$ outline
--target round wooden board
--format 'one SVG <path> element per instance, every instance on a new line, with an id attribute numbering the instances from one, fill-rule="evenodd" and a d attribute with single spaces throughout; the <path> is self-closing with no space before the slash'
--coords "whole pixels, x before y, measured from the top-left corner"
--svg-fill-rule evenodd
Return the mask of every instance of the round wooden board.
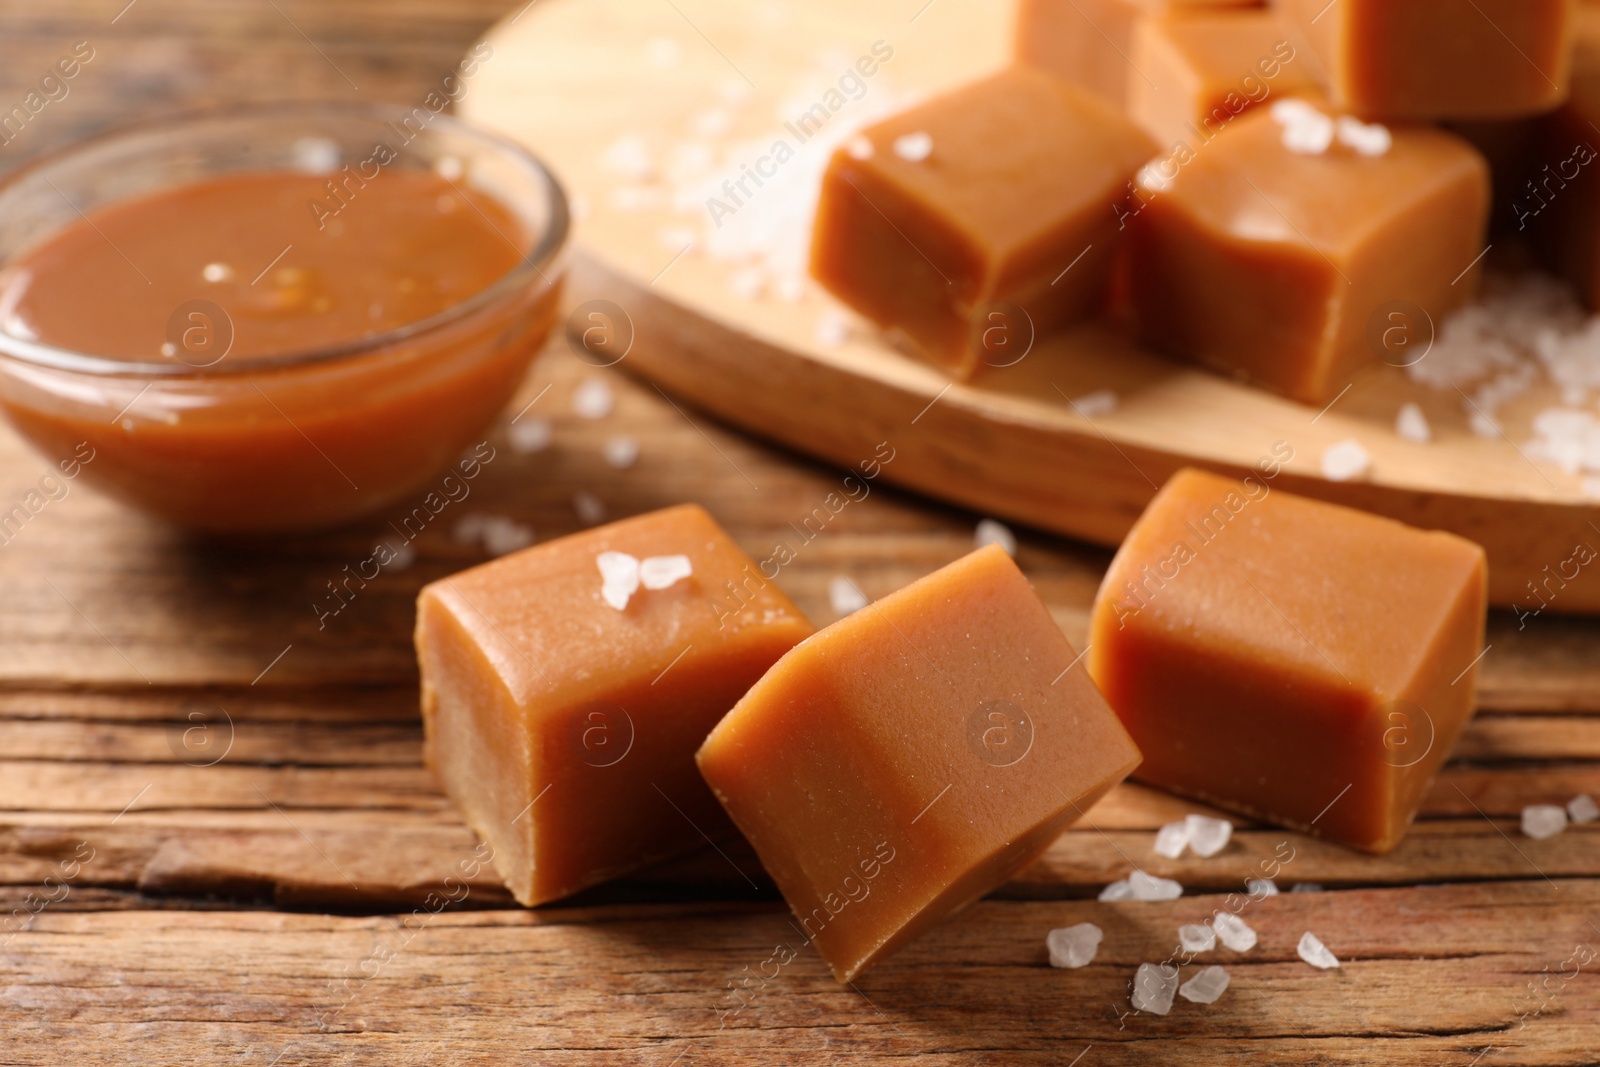
<path id="1" fill-rule="evenodd" d="M 897 353 L 866 329 L 853 328 L 844 343 L 822 343 L 818 328 L 839 318 L 840 306 L 817 288 L 750 295 L 747 268 L 726 255 L 727 226 L 771 226 L 791 235 L 766 246 L 767 255 L 802 254 L 793 237 L 828 147 L 843 129 L 928 92 L 968 80 L 1007 62 L 1012 4 L 983 0 L 541 0 L 500 24 L 486 39 L 493 49 L 458 106 L 466 118 L 513 135 L 556 168 L 574 198 L 577 239 L 568 304 L 607 299 L 624 313 L 633 338 L 624 365 L 721 420 L 851 468 L 887 442 L 895 457 L 883 474 L 896 483 L 990 514 L 1114 547 L 1170 472 L 1188 464 L 1238 474 L 1285 445 L 1294 451 L 1277 486 L 1475 539 L 1490 553 L 1492 597 L 1497 604 L 1556 612 L 1600 612 L 1600 577 L 1573 564 L 1576 546 L 1600 544 L 1600 502 L 1583 495 L 1579 479 L 1521 449 L 1532 413 L 1558 401 L 1552 390 L 1535 391 L 1501 411 L 1507 436 L 1488 440 L 1470 431 L 1459 392 L 1430 390 L 1385 365 L 1366 373 L 1330 408 L 1320 412 L 1145 352 L 1098 325 L 1042 341 L 1018 364 L 963 385 Z M 1346 438 L 1361 442 L 1373 458 L 1364 481 L 1333 483 L 1320 476 L 1322 452 Z M 706 199 L 724 179 L 739 180 L 745 163 L 776 174 L 758 187 L 748 180 L 733 215 L 714 218 Z M 873 45 L 893 49 L 855 99 L 826 92 Z M 1434 430 L 1433 444 L 1412 444 L 1394 433 L 1396 412 L 1407 399 L 1421 405 Z M 1114 412 L 1083 417 L 1069 401 L 1106 388 L 1121 398 Z M 818 131 L 793 125 L 807 109 L 841 102 Z M 712 179 L 701 192 L 680 176 L 697 171 Z M 779 140 L 796 150 L 795 158 L 776 162 Z"/>

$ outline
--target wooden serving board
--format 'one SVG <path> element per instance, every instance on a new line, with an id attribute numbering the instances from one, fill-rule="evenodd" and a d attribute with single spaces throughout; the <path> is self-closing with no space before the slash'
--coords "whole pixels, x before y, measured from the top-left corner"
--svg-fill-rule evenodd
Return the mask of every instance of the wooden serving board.
<path id="1" fill-rule="evenodd" d="M 730 423 L 839 464 L 853 465 L 887 439 L 898 451 L 889 479 L 942 499 L 1096 543 L 1115 546 L 1169 473 L 1186 464 L 1241 474 L 1283 441 L 1294 453 L 1282 486 L 1477 540 L 1490 555 L 1492 596 L 1501 605 L 1539 606 L 1528 590 L 1557 568 L 1579 575 L 1544 600 L 1550 613 L 1600 611 L 1600 568 L 1573 567 L 1575 545 L 1600 546 L 1600 500 L 1584 497 L 1579 479 L 1523 449 L 1532 413 L 1559 401 L 1552 388 L 1537 389 L 1503 411 L 1506 436 L 1488 440 L 1470 431 L 1461 392 L 1415 385 L 1400 369 L 1378 365 L 1323 412 L 1154 355 L 1099 326 L 1042 341 L 1019 363 L 967 386 L 902 356 L 866 330 L 837 345 L 818 341 L 818 329 L 839 307 L 819 290 L 739 296 L 743 264 L 722 257 L 719 228 L 739 224 L 738 212 L 772 213 L 776 200 L 810 196 L 803 170 L 820 167 L 822 134 L 802 144 L 798 116 L 828 98 L 829 82 L 878 45 L 894 49 L 860 95 L 832 113 L 833 132 L 921 94 L 968 80 L 1006 63 L 1013 3 L 987 0 L 822 0 L 787 4 L 718 0 L 541 0 L 489 34 L 494 56 L 460 110 L 519 139 L 554 165 L 581 208 L 571 302 L 608 299 L 630 318 L 634 341 L 624 366 Z M 1331 444 L 1353 437 L 1373 456 L 1368 478 L 1337 484 L 1321 477 L 1321 455 Z M 737 192 L 716 192 L 721 179 L 739 180 L 746 164 L 777 173 L 729 215 L 705 202 L 713 194 L 730 207 Z M 1409 443 L 1394 432 L 1397 409 L 1408 399 L 1421 405 L 1434 430 L 1434 444 Z M 671 174 L 701 149 L 713 153 L 705 193 L 670 202 L 688 186 Z M 1084 417 L 1068 402 L 1104 388 L 1121 397 L 1115 412 Z M 645 146 L 652 161 L 616 149 L 622 137 Z M 777 163 L 779 140 L 798 150 L 793 160 Z"/>

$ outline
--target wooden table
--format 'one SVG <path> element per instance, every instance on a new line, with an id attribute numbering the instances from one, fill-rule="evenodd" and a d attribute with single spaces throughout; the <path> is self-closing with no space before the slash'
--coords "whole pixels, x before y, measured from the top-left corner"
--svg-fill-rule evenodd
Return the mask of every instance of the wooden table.
<path id="1" fill-rule="evenodd" d="M 749 850 L 709 851 L 553 908 L 521 911 L 485 871 L 471 876 L 474 841 L 419 763 L 411 600 L 422 583 L 485 558 L 451 531 L 468 512 L 508 515 L 548 538 L 580 528 L 573 496 L 590 491 L 617 517 L 688 499 L 703 502 L 755 554 L 823 499 L 841 473 L 733 434 L 624 373 L 586 368 L 556 339 L 526 385 L 556 429 L 550 449 L 517 455 L 500 425 L 491 436 L 500 453 L 463 506 L 423 537 L 411 568 L 379 578 L 321 628 L 312 602 L 387 529 L 383 516 L 333 534 L 227 547 L 193 541 L 75 487 L 0 546 L 0 918 L 0 1063 L 811 1064 L 917 1057 L 943 1064 L 1596 1064 L 1600 1050 L 1600 828 L 1590 824 L 1543 843 L 1519 835 L 1520 808 L 1600 791 L 1600 625 L 1570 618 L 1492 619 L 1482 709 L 1404 846 L 1390 857 L 1368 858 L 1267 827 L 1244 826 L 1221 857 L 1168 862 L 1150 854 L 1153 829 L 1194 806 L 1132 784 L 1119 789 L 1015 882 L 851 986 L 840 988 L 808 949 L 767 979 L 774 948 L 796 937 Z M 8 109 L 74 41 L 90 40 L 96 59 L 0 153 L 0 166 L 109 123 L 196 103 L 282 97 L 416 99 L 508 4 L 498 1 L 143 0 L 0 2 L 0 110 Z M 839 514 L 784 574 L 784 586 L 819 623 L 833 619 L 825 587 L 843 574 L 877 597 L 965 552 L 977 517 L 881 488 Z M 1180 923 L 1205 917 L 1286 840 L 1295 853 L 1279 882 L 1319 882 L 1327 892 L 1274 896 L 1245 911 L 1262 944 L 1246 955 L 1217 951 L 1234 985 L 1210 1008 L 1181 1002 L 1166 1019 L 1130 1013 L 1127 988 L 1137 963 L 1167 958 Z M 1079 647 L 1105 552 L 1023 532 L 1018 559 Z M 1107 930 L 1097 961 L 1079 972 L 1049 969 L 1043 942 L 1048 929 L 1091 919 Z M 1136 862 L 1187 886 L 1177 902 L 1098 904 L 1093 895 Z M 0 511 L 22 500 L 47 464 L 0 430 Z M 602 375 L 619 396 L 615 414 L 595 422 L 571 414 L 571 392 L 588 375 Z M 1315 930 L 1345 962 L 1337 972 L 1315 972 L 1294 956 L 1304 929 Z M 602 443 L 621 432 L 640 440 L 638 465 L 618 472 L 602 459 Z"/>

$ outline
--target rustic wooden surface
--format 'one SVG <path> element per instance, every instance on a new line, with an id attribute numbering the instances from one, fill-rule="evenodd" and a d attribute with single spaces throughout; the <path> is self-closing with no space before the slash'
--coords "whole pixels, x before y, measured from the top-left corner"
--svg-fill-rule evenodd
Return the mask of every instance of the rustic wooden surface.
<path id="1" fill-rule="evenodd" d="M 0 1063 L 385 1064 L 815 1064 L 922 1057 L 937 1064 L 1592 1064 L 1600 1061 L 1600 961 L 1573 964 L 1575 947 L 1600 948 L 1600 827 L 1580 827 L 1545 843 L 1519 836 L 1520 807 L 1600 790 L 1600 624 L 1578 619 L 1495 617 L 1483 669 L 1485 705 L 1400 851 L 1373 859 L 1264 827 L 1245 826 L 1221 857 L 1167 862 L 1149 854 L 1153 828 L 1193 806 L 1132 784 L 1115 791 L 1031 871 L 846 989 L 796 939 L 748 849 L 701 853 L 558 907 L 523 912 L 484 874 L 466 878 L 475 843 L 420 766 L 410 603 L 421 583 L 485 558 L 452 536 L 453 512 L 419 541 L 415 565 L 379 579 L 319 631 L 312 599 L 384 532 L 383 517 L 327 535 L 235 546 L 192 542 L 79 489 L 45 508 L 0 554 Z M 93 39 L 98 59 L 16 144 L 0 149 L 0 165 L 118 119 L 207 100 L 345 95 L 407 101 L 421 94 L 507 5 L 497 0 L 321 4 L 139 1 L 112 24 L 124 0 L 29 3 L 0 2 L 0 102 L 12 99 L 75 40 Z M 840 472 L 757 444 L 618 371 L 591 371 L 555 342 L 524 393 L 556 426 L 549 450 L 517 456 L 496 427 L 497 456 L 460 510 L 513 516 L 547 538 L 579 528 L 573 494 L 593 491 L 616 516 L 699 499 L 755 552 L 829 493 Z M 784 571 L 783 585 L 818 622 L 830 621 L 826 583 L 842 573 L 877 597 L 968 549 L 975 517 L 883 488 L 848 508 Z M 1326 893 L 1272 897 L 1245 910 L 1262 943 L 1244 956 L 1218 950 L 1234 986 L 1210 1008 L 1181 1002 L 1166 1019 L 1128 1013 L 1127 986 L 1137 963 L 1167 958 L 1179 923 L 1203 918 L 1286 840 L 1296 851 L 1280 882 L 1319 881 Z M 1019 561 L 1078 644 L 1106 552 L 1022 531 Z M 1093 894 L 1136 862 L 1189 888 L 1175 903 L 1099 905 Z M 1098 960 L 1079 972 L 1046 966 L 1044 933 L 1082 920 L 1107 930 Z M 0 429 L 0 501 L 10 505 L 35 485 L 47 464 Z M 597 422 L 570 413 L 572 389 L 593 373 L 617 389 L 617 412 Z M 1302 930 L 1315 930 L 1345 961 L 1339 972 L 1315 972 L 1293 955 Z M 773 979 L 746 987 L 738 1014 L 729 992 L 787 942 L 800 951 Z M 637 467 L 616 472 L 600 458 L 603 441 L 625 431 L 642 443 Z"/>

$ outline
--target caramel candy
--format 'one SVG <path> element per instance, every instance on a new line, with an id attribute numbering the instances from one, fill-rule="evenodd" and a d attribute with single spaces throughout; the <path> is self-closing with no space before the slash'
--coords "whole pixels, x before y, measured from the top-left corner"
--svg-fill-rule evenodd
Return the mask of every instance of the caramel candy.
<path id="1" fill-rule="evenodd" d="M 1130 57 L 1134 66 L 1146 76 L 1129 79 L 1128 111 L 1165 149 L 1180 144 L 1196 148 L 1214 138 L 1244 111 L 1265 101 L 1312 90 L 1313 81 L 1288 38 L 1288 32 L 1277 14 L 1266 9 L 1187 9 L 1162 17 L 1140 18 L 1134 29 Z"/>
<path id="2" fill-rule="evenodd" d="M 701 508 L 682 505 L 541 544 L 430 584 L 419 594 L 416 642 L 421 670 L 426 761 L 477 833 L 493 847 L 495 866 L 520 904 L 534 906 L 705 843 L 705 835 L 731 830 L 694 767 L 693 754 L 713 725 L 779 657 L 814 629 Z"/>
<path id="3" fill-rule="evenodd" d="M 756 850 L 795 913 L 802 936 L 810 941 L 843 982 L 1001 883 L 1034 858 L 1137 764 L 1140 756 L 1028 582 L 1003 550 L 990 545 L 826 628 L 791 651 L 719 723 L 697 755 L 704 777 Z"/>
<path id="4" fill-rule="evenodd" d="M 1016 58 L 1094 92 L 1119 105 L 1126 103 L 1129 87 L 1136 81 L 1161 84 L 1131 61 L 1134 26 L 1141 17 L 1174 11 L 1258 7 L 1263 0 L 1020 0 L 1016 16 L 1014 53 Z"/>
<path id="5" fill-rule="evenodd" d="M 1033 337 L 1095 310 L 1103 297 L 1118 233 L 1109 205 L 1155 149 L 1147 137 L 1106 103 L 1038 71 L 1018 67 L 967 86 L 876 125 L 834 155 L 825 174 L 814 230 L 811 271 L 834 295 L 952 374 L 966 378 L 984 363 L 1004 367 L 1024 356 Z"/>
<path id="6" fill-rule="evenodd" d="M 1487 165 L 1466 142 L 1448 133 L 1421 127 L 1384 128 L 1326 116 L 1304 101 L 1282 100 L 1243 115 L 1205 148 L 1148 167 L 1121 213 L 1129 231 L 1130 287 L 1141 331 L 1156 346 L 1311 404 L 1325 404 L 1346 387 L 1353 373 L 1383 351 L 1367 335 L 1375 315 L 1385 307 L 1407 302 L 1424 308 L 1435 321 L 1474 295 L 1491 193 Z"/>
<path id="7" fill-rule="evenodd" d="M 1228 809 L 1380 854 L 1395 847 L 1472 712 L 1486 614 L 1486 570 L 1483 549 L 1454 535 L 1416 530 L 1391 520 L 1290 495 L 1271 486 L 1283 459 L 1283 445 L 1243 482 L 1192 470 L 1179 471 L 1159 492 L 1118 551 L 1092 610 L 1089 661 L 1092 675 L 1143 751 L 1140 779 Z"/>
<path id="8" fill-rule="evenodd" d="M 1541 124 L 1536 140 L 1537 148 L 1515 186 L 1511 210 L 1515 219 L 1514 231 L 1532 234 L 1543 261 L 1572 285 L 1590 309 L 1600 308 L 1600 174 L 1596 158 L 1600 145 L 1600 25 L 1600 6 L 1581 6 L 1572 65 L 1571 95 L 1565 105 Z"/>
<path id="9" fill-rule="evenodd" d="M 1335 0 L 1274 0 L 1286 16 L 1309 66 L 1334 103 L 1362 117 L 1393 120 L 1488 119 L 1531 115 L 1555 109 L 1567 96 L 1575 0 Z"/>

